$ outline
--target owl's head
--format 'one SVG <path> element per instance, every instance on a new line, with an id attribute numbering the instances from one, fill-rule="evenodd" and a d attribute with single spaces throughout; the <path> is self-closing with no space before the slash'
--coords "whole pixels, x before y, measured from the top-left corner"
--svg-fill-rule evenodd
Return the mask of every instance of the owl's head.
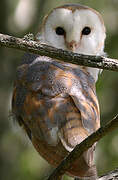
<path id="1" fill-rule="evenodd" d="M 86 6 L 84 6 L 77 4 L 69 4 L 53 9 L 45 19 L 44 19 L 41 31 L 37 36 L 37 38 L 48 45 L 54 46 L 54 47 L 72 51 L 78 53 L 80 53 L 92 55 L 102 55 L 105 53 L 103 52 L 104 46 L 104 41 L 106 36 L 105 32 L 105 28 L 103 20 L 100 14 L 96 11 Z"/>

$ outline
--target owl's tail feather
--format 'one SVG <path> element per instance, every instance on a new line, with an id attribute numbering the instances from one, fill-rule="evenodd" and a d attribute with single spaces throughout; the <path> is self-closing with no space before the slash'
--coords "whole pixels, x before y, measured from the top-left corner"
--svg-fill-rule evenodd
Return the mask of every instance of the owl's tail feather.
<path id="1" fill-rule="evenodd" d="M 78 177 L 80 179 L 85 180 L 83 179 L 88 180 L 96 180 L 97 178 L 97 172 L 96 167 L 93 163 L 93 161 L 91 162 L 92 164 L 90 166 L 87 164 L 85 159 L 83 155 L 73 163 L 71 167 L 68 171 L 67 174 L 69 174 L 71 176 Z M 93 156 L 93 152 L 91 152 L 92 157 Z"/>

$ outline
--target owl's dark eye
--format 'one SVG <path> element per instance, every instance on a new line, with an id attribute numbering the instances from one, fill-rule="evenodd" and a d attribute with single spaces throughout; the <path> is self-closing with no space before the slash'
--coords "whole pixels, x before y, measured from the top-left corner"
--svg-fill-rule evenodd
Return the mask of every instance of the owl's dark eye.
<path id="1" fill-rule="evenodd" d="M 64 35 L 65 34 L 65 30 L 61 27 L 57 27 L 55 30 L 57 35 Z"/>
<path id="2" fill-rule="evenodd" d="M 87 27 L 84 27 L 82 31 L 82 35 L 89 35 L 91 32 L 91 28 L 86 26 Z"/>

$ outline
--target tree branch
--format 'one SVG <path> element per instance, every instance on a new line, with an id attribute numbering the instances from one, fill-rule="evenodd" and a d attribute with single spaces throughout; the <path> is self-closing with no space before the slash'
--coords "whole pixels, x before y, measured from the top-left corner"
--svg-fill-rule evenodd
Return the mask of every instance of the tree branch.
<path id="1" fill-rule="evenodd" d="M 98 180 L 118 180 L 118 169 L 115 169 L 115 170 L 108 173 L 100 177 Z"/>
<path id="2" fill-rule="evenodd" d="M 8 47 L 9 48 L 13 48 L 32 53 L 39 54 L 42 56 L 47 56 L 68 62 L 84 66 L 86 66 L 103 69 L 115 71 L 118 71 L 118 60 L 116 59 L 112 59 L 101 56 L 94 56 L 86 55 L 75 53 L 68 51 L 64 51 L 66 50 L 59 49 L 49 46 L 40 43 L 26 38 L 17 38 L 12 36 L 1 34 L 0 35 L 0 46 Z"/>
<path id="3" fill-rule="evenodd" d="M 97 179 L 98 180 L 118 180 L 118 168 L 114 170 L 105 174 Z M 75 178 L 74 180 L 83 180 L 81 179 Z"/>
<path id="4" fill-rule="evenodd" d="M 38 54 L 43 56 L 47 56 L 68 62 L 83 66 L 87 66 L 95 68 L 110 70 L 114 71 L 118 71 L 118 60 L 116 59 L 112 59 L 101 56 L 94 56 L 79 54 L 68 51 L 65 51 L 61 49 L 57 49 L 53 47 L 34 41 L 29 38 L 17 38 L 12 36 L 1 34 L 0 35 L 0 46 L 17 49 L 28 52 Z M 83 153 L 85 151 L 89 148 L 97 141 L 98 141 L 104 136 L 113 130 L 118 127 L 118 117 L 117 115 L 114 119 L 105 126 L 99 129 L 94 133 L 87 138 L 81 143 L 74 148 L 74 149 L 60 164 L 53 172 L 48 179 L 49 180 L 57 180 L 70 168 L 72 163 L 76 158 L 80 157 Z M 98 179 L 101 180 L 105 180 L 105 178 L 108 180 L 110 176 L 108 177 L 109 173 L 108 175 L 102 177 Z M 113 172 L 112 175 L 113 179 L 117 179 L 118 175 Z"/>
<path id="5" fill-rule="evenodd" d="M 83 154 L 83 152 L 87 151 L 87 149 L 91 147 L 96 141 L 100 141 L 99 140 L 110 132 L 117 128 L 118 126 L 118 114 L 116 117 L 104 126 L 100 128 L 95 132 L 92 134 L 81 143 L 76 146 L 73 151 L 72 150 L 69 154 L 60 164 L 52 173 L 47 180 L 57 180 L 71 167 L 72 163 L 73 162 Z"/>

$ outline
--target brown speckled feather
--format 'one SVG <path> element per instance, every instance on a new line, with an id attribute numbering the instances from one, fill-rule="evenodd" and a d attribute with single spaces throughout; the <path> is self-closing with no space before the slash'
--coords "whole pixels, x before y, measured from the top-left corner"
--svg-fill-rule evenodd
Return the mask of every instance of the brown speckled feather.
<path id="1" fill-rule="evenodd" d="M 100 124 L 99 113 L 99 108 L 95 88 L 95 82 L 92 76 L 87 72 L 85 68 L 80 68 L 79 66 L 54 60 L 50 58 L 36 55 L 28 54 L 20 65 L 17 70 L 17 78 L 16 78 L 12 102 L 12 110 L 15 115 L 17 120 L 21 126 L 23 126 L 37 151 L 51 164 L 56 167 L 66 155 L 78 144 L 82 141 L 88 136 L 99 128 Z M 67 173 L 73 176 L 91 176 L 95 175 L 96 171 L 93 165 L 93 153 L 94 145 L 78 159 L 74 162 L 72 167 Z"/>

